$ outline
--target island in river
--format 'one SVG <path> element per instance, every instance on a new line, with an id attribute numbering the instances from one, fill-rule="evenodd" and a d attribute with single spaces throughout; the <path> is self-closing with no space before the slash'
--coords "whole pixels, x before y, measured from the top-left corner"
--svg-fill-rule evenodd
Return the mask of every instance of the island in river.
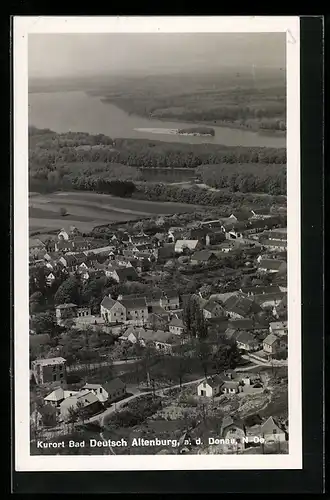
<path id="1" fill-rule="evenodd" d="M 203 136 L 215 136 L 215 131 L 213 128 L 207 127 L 191 127 L 187 128 L 184 128 L 176 130 L 178 134 L 182 135 Z"/>

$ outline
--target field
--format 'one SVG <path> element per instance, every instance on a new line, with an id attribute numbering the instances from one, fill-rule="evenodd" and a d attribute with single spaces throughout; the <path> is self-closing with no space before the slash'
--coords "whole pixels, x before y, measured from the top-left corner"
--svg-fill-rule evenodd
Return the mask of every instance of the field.
<path id="1" fill-rule="evenodd" d="M 116 222 L 133 220 L 156 215 L 162 215 L 195 211 L 197 207 L 195 205 L 191 205 L 180 203 L 161 203 L 149 201 L 119 198 L 108 195 L 99 194 L 87 192 L 82 193 L 68 192 L 59 192 L 50 194 L 43 194 L 31 193 L 29 201 L 29 217 L 30 231 L 54 229 L 69 225 L 74 225 L 79 229 L 83 231 L 90 231 L 94 226 Z M 65 217 L 60 215 L 61 206 L 67 210 Z"/>

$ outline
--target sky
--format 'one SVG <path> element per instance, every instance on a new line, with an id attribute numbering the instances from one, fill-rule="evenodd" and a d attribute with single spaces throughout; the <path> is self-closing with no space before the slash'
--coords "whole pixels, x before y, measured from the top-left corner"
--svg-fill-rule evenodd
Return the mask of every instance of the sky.
<path id="1" fill-rule="evenodd" d="M 37 34 L 29 35 L 28 50 L 29 78 L 84 76 L 113 74 L 115 75 L 137 73 L 159 74 L 170 71 L 212 70 L 226 66 L 238 68 L 251 66 L 277 68 L 285 67 L 286 42 L 284 33 L 243 33 L 239 34 L 227 33 L 162 34 L 158 33 L 140 34 Z"/>

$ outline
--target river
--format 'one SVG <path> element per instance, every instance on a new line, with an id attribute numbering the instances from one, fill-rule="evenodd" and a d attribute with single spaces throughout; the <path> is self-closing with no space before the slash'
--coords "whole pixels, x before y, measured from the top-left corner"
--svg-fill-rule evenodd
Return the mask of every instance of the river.
<path id="1" fill-rule="evenodd" d="M 222 144 L 227 146 L 268 147 L 285 147 L 285 137 L 273 135 L 263 135 L 246 130 L 214 126 L 215 136 L 186 136 L 167 133 L 164 129 L 170 130 L 191 127 L 193 123 L 173 122 L 145 118 L 129 114 L 110 103 L 105 103 L 98 97 L 88 95 L 81 91 L 64 92 L 29 93 L 29 124 L 39 128 L 48 128 L 59 133 L 64 133 L 69 131 L 96 134 L 102 133 L 109 136 L 113 139 L 118 138 L 142 138 L 170 142 L 193 143 L 191 144 L 205 143 Z"/>

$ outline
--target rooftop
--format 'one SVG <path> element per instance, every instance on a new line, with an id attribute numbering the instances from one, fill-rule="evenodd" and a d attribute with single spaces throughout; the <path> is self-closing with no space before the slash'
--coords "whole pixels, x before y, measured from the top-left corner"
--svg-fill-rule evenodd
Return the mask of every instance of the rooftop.
<path id="1" fill-rule="evenodd" d="M 67 360 L 62 357 L 53 357 L 55 358 L 50 358 L 40 359 L 36 360 L 35 363 L 44 366 L 53 365 L 62 364 L 66 362 L 66 361 Z"/>
<path id="2" fill-rule="evenodd" d="M 76 304 L 72 303 L 69 303 L 65 304 L 61 304 L 56 306 L 56 309 L 66 309 L 78 307 Z"/>

